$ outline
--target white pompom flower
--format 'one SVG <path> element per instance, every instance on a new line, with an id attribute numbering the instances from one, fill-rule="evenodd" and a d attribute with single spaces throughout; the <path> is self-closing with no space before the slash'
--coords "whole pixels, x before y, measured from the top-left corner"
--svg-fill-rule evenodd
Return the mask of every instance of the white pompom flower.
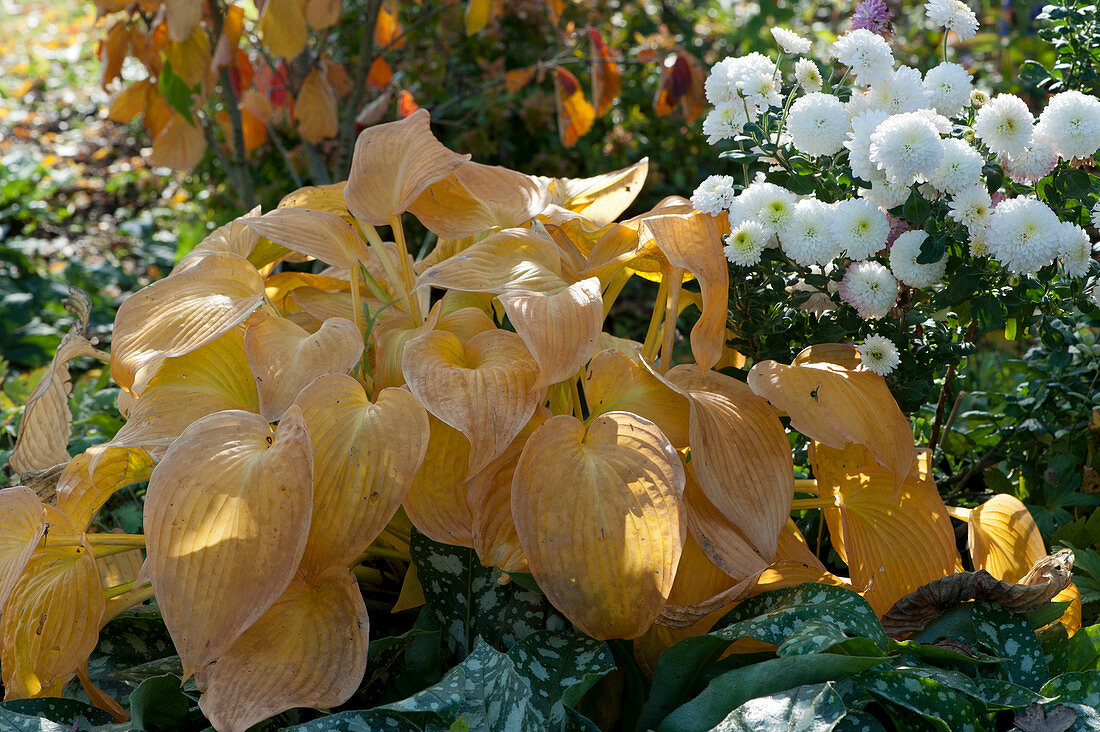
<path id="1" fill-rule="evenodd" d="M 815 62 L 809 59 L 801 58 L 796 61 L 794 72 L 796 82 L 805 92 L 810 93 L 820 92 L 823 87 L 823 80 L 820 70 Z"/>
<path id="2" fill-rule="evenodd" d="M 884 173 L 889 181 L 895 184 L 909 185 L 913 183 L 926 181 L 937 168 L 944 154 L 944 148 L 939 131 L 928 115 L 918 111 L 894 115 L 880 123 L 870 138 L 869 159 Z"/>
<path id="3" fill-rule="evenodd" d="M 793 260 L 803 267 L 815 264 L 824 265 L 832 261 L 840 252 L 840 245 L 835 236 L 830 219 L 832 212 L 831 207 L 813 198 L 807 198 L 798 202 L 788 224 L 779 233 L 780 248 Z"/>
<path id="4" fill-rule="evenodd" d="M 972 236 L 977 232 L 984 232 L 988 227 L 992 212 L 992 203 L 991 198 L 985 187 L 980 185 L 973 185 L 955 193 L 949 205 L 948 217 L 964 225 Z"/>
<path id="5" fill-rule="evenodd" d="M 874 108 L 881 109 L 893 114 L 915 111 L 930 106 L 932 95 L 926 87 L 919 71 L 907 66 L 902 66 L 892 72 L 884 75 L 871 86 L 869 93 L 869 99 Z"/>
<path id="6" fill-rule="evenodd" d="M 1100 147 L 1100 100 L 1077 91 L 1067 91 L 1054 95 L 1039 117 L 1038 126 L 1050 139 L 1058 156 L 1064 159 L 1083 158 L 1091 157 Z"/>
<path id="7" fill-rule="evenodd" d="M 772 35 L 779 47 L 785 54 L 794 55 L 799 55 L 804 54 L 810 50 L 811 44 L 810 40 L 805 38 L 794 32 L 788 29 L 780 27 L 771 28 Z"/>
<path id="8" fill-rule="evenodd" d="M 943 141 L 944 154 L 939 165 L 933 173 L 929 181 L 937 190 L 953 194 L 970 187 L 980 184 L 982 170 L 985 160 L 977 151 L 963 140 L 950 138 Z"/>
<path id="9" fill-rule="evenodd" d="M 1020 197 L 1001 202 L 994 208 L 989 225 L 988 242 L 989 254 L 1012 272 L 1020 274 L 1033 274 L 1043 267 L 1051 263 L 1058 252 L 1060 222 L 1055 214 L 1045 203 L 1033 198 Z"/>
<path id="10" fill-rule="evenodd" d="M 858 348 L 860 354 L 863 367 L 881 376 L 886 376 L 893 372 L 900 363 L 900 354 L 895 344 L 883 336 L 868 336 Z"/>
<path id="11" fill-rule="evenodd" d="M 881 208 L 888 210 L 903 204 L 912 192 L 908 184 L 891 182 L 883 176 L 872 181 L 871 189 L 861 189 L 860 196 L 873 202 Z"/>
<path id="12" fill-rule="evenodd" d="M 1060 228 L 1059 247 L 1059 256 L 1064 273 L 1071 277 L 1081 277 L 1086 275 L 1092 262 L 1093 245 L 1087 232 L 1082 228 L 1070 222 L 1062 222 Z"/>
<path id="13" fill-rule="evenodd" d="M 935 25 L 943 28 L 947 31 L 954 31 L 961 42 L 973 39 L 979 26 L 976 14 L 968 5 L 960 0 L 930 0 L 924 6 L 927 18 Z"/>
<path id="14" fill-rule="evenodd" d="M 1022 154 L 1017 156 L 1003 156 L 1000 160 L 1005 173 L 1012 181 L 1019 183 L 1034 183 L 1047 175 L 1054 170 L 1058 161 L 1058 154 L 1049 134 L 1037 125 L 1031 141 Z"/>
<path id="15" fill-rule="evenodd" d="M 850 264 L 838 288 L 841 299 L 854 307 L 861 318 L 865 320 L 873 320 L 883 318 L 897 302 L 899 288 L 896 280 L 888 268 L 875 261 L 861 261 Z"/>
<path id="16" fill-rule="evenodd" d="M 890 230 L 890 224 L 884 212 L 877 206 L 865 199 L 853 198 L 840 202 L 833 214 L 833 222 L 836 235 L 851 260 L 862 260 L 872 257 L 885 246 Z"/>
<path id="17" fill-rule="evenodd" d="M 920 288 L 932 286 L 942 278 L 946 270 L 947 258 L 946 254 L 938 261 L 927 264 L 921 264 L 916 261 L 920 254 L 922 244 L 927 238 L 927 233 L 922 230 L 912 230 L 902 233 L 892 244 L 889 258 L 891 271 L 898 280 L 911 287 Z"/>
<path id="18" fill-rule="evenodd" d="M 728 261 L 735 265 L 752 266 L 760 262 L 762 251 L 767 247 L 771 234 L 763 225 L 755 221 L 745 220 L 732 229 L 730 234 L 725 239 L 724 253 Z"/>
<path id="19" fill-rule="evenodd" d="M 691 203 L 696 210 L 715 216 L 731 207 L 735 198 L 734 180 L 731 176 L 721 175 L 711 175 L 698 185 L 691 197 Z"/>
<path id="20" fill-rule="evenodd" d="M 883 110 L 870 109 L 852 117 L 851 130 L 844 145 L 849 151 L 849 164 L 854 174 L 861 179 L 870 182 L 883 175 L 876 165 L 870 160 L 870 138 L 879 125 L 890 116 Z"/>
<path id="21" fill-rule="evenodd" d="M 1096 284 L 1091 291 L 1091 299 L 1094 305 L 1098 308 L 1100 308 L 1100 284 Z"/>
<path id="22" fill-rule="evenodd" d="M 814 156 L 831 155 L 841 150 L 850 128 L 848 112 L 843 102 L 833 95 L 816 92 L 800 98 L 789 109 L 787 120 L 787 129 L 796 148 L 807 155 Z"/>
<path id="23" fill-rule="evenodd" d="M 755 121 L 755 111 L 753 107 L 747 107 L 743 100 L 738 99 L 734 101 L 719 104 L 709 112 L 702 125 L 702 131 L 707 137 L 708 144 L 713 145 L 722 140 L 732 138 L 741 132 L 747 122 Z"/>
<path id="24" fill-rule="evenodd" d="M 797 201 L 797 197 L 785 188 L 762 181 L 755 181 L 736 198 L 743 218 L 758 221 L 772 234 L 776 234 L 783 230 L 792 219 Z"/>
<path id="25" fill-rule="evenodd" d="M 1033 136 L 1034 120 L 1024 101 L 1015 95 L 1007 94 L 998 94 L 980 108 L 976 115 L 973 127 L 975 136 L 985 144 L 996 155 L 1018 156 L 1023 155 Z"/>
<path id="26" fill-rule="evenodd" d="M 1100 229 L 1100 200 L 1098 200 L 1091 210 L 1091 221 L 1094 227 Z"/>
<path id="27" fill-rule="evenodd" d="M 894 61 L 889 45 L 882 37 L 866 29 L 856 29 L 844 35 L 832 44 L 833 55 L 840 63 L 849 67 L 857 83 L 862 86 L 868 86 L 892 71 Z"/>
<path id="28" fill-rule="evenodd" d="M 923 84 L 931 97 L 931 105 L 939 113 L 950 118 L 960 115 L 964 109 L 971 105 L 972 77 L 961 65 L 949 62 L 944 62 L 926 72 Z"/>

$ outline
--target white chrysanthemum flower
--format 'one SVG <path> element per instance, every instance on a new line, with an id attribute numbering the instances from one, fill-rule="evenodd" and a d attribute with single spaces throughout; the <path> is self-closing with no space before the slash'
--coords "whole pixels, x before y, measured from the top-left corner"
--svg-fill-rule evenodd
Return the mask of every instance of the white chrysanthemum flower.
<path id="1" fill-rule="evenodd" d="M 1100 199 L 1094 206 L 1091 211 L 1091 221 L 1094 227 L 1100 229 Z"/>
<path id="2" fill-rule="evenodd" d="M 891 271 L 898 280 L 914 288 L 920 288 L 932 286 L 942 278 L 946 270 L 947 258 L 946 254 L 935 263 L 921 264 L 916 261 L 921 251 L 921 246 L 928 235 L 924 230 L 912 230 L 900 234 L 891 246 L 889 259 Z"/>
<path id="3" fill-rule="evenodd" d="M 872 257 L 885 246 L 890 230 L 890 224 L 884 212 L 867 199 L 853 198 L 840 202 L 833 214 L 833 222 L 836 236 L 846 251 L 848 257 L 853 260 L 862 260 Z"/>
<path id="4" fill-rule="evenodd" d="M 1066 275 L 1072 277 L 1081 277 L 1087 274 L 1092 261 L 1093 245 L 1086 231 L 1082 228 L 1070 222 L 1061 222 L 1058 255 L 1062 263 L 1063 270 Z"/>
<path id="5" fill-rule="evenodd" d="M 860 354 L 862 366 L 880 376 L 885 376 L 893 372 L 900 363 L 900 354 L 895 344 L 885 336 L 868 336 L 858 348 Z"/>
<path id="6" fill-rule="evenodd" d="M 872 109 L 861 113 L 851 119 L 851 131 L 844 145 L 849 151 L 849 164 L 854 174 L 861 179 L 870 182 L 883 176 L 878 168 L 870 159 L 870 137 L 881 123 L 890 116 L 885 111 Z"/>
<path id="7" fill-rule="evenodd" d="M 944 153 L 944 147 L 938 130 L 925 114 L 918 111 L 895 115 L 882 122 L 870 136 L 869 159 L 881 170 L 892 183 L 906 185 L 927 180 L 939 165 Z"/>
<path id="8" fill-rule="evenodd" d="M 977 151 L 963 140 L 950 138 L 943 141 L 944 154 L 939 165 L 930 178 L 930 182 L 937 190 L 953 194 L 980 183 L 982 170 L 985 160 Z"/>
<path id="9" fill-rule="evenodd" d="M 759 74 L 769 75 L 774 73 L 776 63 L 757 51 L 740 57 L 728 57 L 714 65 L 704 85 L 704 90 L 708 101 L 715 106 L 739 100 L 738 85 Z"/>
<path id="10" fill-rule="evenodd" d="M 719 175 L 711 175 L 698 186 L 692 195 L 691 202 L 695 209 L 714 216 L 730 208 L 736 195 L 734 187 L 734 180 L 731 176 Z"/>
<path id="11" fill-rule="evenodd" d="M 771 235 L 769 231 L 759 222 L 751 221 L 743 221 L 733 229 L 725 239 L 725 246 L 723 250 L 728 261 L 734 264 L 744 266 L 752 266 L 760 262 L 762 252 L 766 247 Z"/>
<path id="12" fill-rule="evenodd" d="M 943 62 L 927 72 L 923 83 L 925 88 L 931 95 L 931 106 L 942 115 L 953 118 L 961 114 L 963 110 L 971 105 L 972 77 L 961 65 L 948 62 Z"/>
<path id="13" fill-rule="evenodd" d="M 774 184 L 756 180 L 738 196 L 739 211 L 743 218 L 759 222 L 768 230 L 769 234 L 777 234 L 787 226 L 792 218 L 798 198 L 788 190 Z"/>
<path id="14" fill-rule="evenodd" d="M 1022 99 L 1012 94 L 998 94 L 978 110 L 973 127 L 975 135 L 996 155 L 1022 156 L 1032 139 L 1034 123 L 1033 117 Z"/>
<path id="15" fill-rule="evenodd" d="M 993 210 L 988 231 L 989 254 L 1004 265 L 1010 272 L 1032 274 L 1052 262 L 1058 251 L 1060 222 L 1052 210 L 1045 204 L 1033 198 L 1020 197 L 999 203 Z"/>
<path id="16" fill-rule="evenodd" d="M 931 102 L 931 94 L 924 84 L 919 71 L 907 66 L 902 66 L 892 72 L 885 74 L 871 86 L 869 93 L 870 101 L 874 108 L 881 109 L 893 114 L 915 111 L 929 106 Z"/>
<path id="17" fill-rule="evenodd" d="M 894 183 L 882 176 L 873 180 L 871 189 L 861 189 L 860 196 L 871 201 L 876 205 L 887 210 L 903 204 L 909 196 L 911 191 L 909 186 L 903 183 Z"/>
<path id="18" fill-rule="evenodd" d="M 813 198 L 807 198 L 798 202 L 787 226 L 779 232 L 780 247 L 792 260 L 803 266 L 830 263 L 840 252 L 840 246 L 834 234 L 830 219 L 832 212 L 831 207 Z"/>
<path id="19" fill-rule="evenodd" d="M 896 303 L 898 295 L 898 284 L 888 268 L 875 261 L 861 261 L 850 264 L 838 288 L 841 299 L 854 307 L 862 319 L 869 320 L 878 319 L 885 316 Z"/>
<path id="20" fill-rule="evenodd" d="M 811 93 L 821 92 L 823 86 L 823 81 L 820 70 L 815 62 L 809 59 L 802 58 L 796 61 L 794 71 L 796 83 L 806 92 Z"/>
<path id="21" fill-rule="evenodd" d="M 768 71 L 754 71 L 746 75 L 744 79 L 738 82 L 738 91 L 748 102 L 751 108 L 755 107 L 759 112 L 770 107 L 782 107 L 783 101 L 774 70 Z"/>
<path id="22" fill-rule="evenodd" d="M 971 10 L 969 6 L 960 0 L 929 0 L 924 7 L 928 18 L 932 23 L 949 31 L 954 31 L 961 42 L 971 40 L 975 35 L 979 25 L 976 14 Z"/>
<path id="23" fill-rule="evenodd" d="M 991 217 L 992 205 L 991 197 L 984 186 L 974 185 L 955 193 L 952 200 L 949 204 L 949 217 L 966 226 L 972 237 L 977 232 L 986 230 Z"/>
<path id="24" fill-rule="evenodd" d="M 779 47 L 785 54 L 796 55 L 804 54 L 810 50 L 811 44 L 810 40 L 803 37 L 788 29 L 779 27 L 771 28 L 772 35 Z"/>
<path id="25" fill-rule="evenodd" d="M 1100 147 L 1100 100 L 1077 91 L 1066 91 L 1053 96 L 1039 117 L 1039 126 L 1050 138 L 1059 157 L 1066 159 L 1091 157 Z"/>
<path id="26" fill-rule="evenodd" d="M 849 131 L 849 117 L 844 104 L 835 96 L 818 92 L 799 98 L 790 108 L 787 119 L 787 127 L 795 148 L 810 156 L 832 155 L 841 149 Z"/>
<path id="27" fill-rule="evenodd" d="M 1093 302 L 1096 307 L 1100 308 L 1100 283 L 1091 289 L 1091 298 Z"/>
<path id="28" fill-rule="evenodd" d="M 722 140 L 734 137 L 741 132 L 747 122 L 755 120 L 755 112 L 751 119 L 746 113 L 746 103 L 742 100 L 737 100 L 720 104 L 714 109 L 709 112 L 703 123 L 702 130 L 707 137 L 708 144 L 713 145 Z"/>
<path id="29" fill-rule="evenodd" d="M 1010 179 L 1018 183 L 1034 183 L 1049 174 L 1056 167 L 1058 160 L 1058 154 L 1049 134 L 1037 125 L 1031 141 L 1020 156 L 1002 156 L 1000 160 L 1005 173 Z"/>
<path id="30" fill-rule="evenodd" d="M 972 257 L 983 257 L 989 255 L 988 236 L 988 228 L 972 231 L 969 243 L 969 252 Z"/>
<path id="31" fill-rule="evenodd" d="M 857 29 L 846 34 L 832 44 L 833 54 L 840 63 L 849 67 L 857 83 L 862 86 L 869 86 L 888 73 L 893 69 L 894 60 L 889 45 L 882 37 L 866 29 Z"/>

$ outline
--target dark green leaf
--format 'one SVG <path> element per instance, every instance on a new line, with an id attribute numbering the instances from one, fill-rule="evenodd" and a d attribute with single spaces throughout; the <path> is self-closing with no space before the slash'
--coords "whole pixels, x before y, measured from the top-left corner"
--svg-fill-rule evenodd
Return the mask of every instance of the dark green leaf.
<path id="1" fill-rule="evenodd" d="M 21 730 L 38 729 L 31 720 L 38 718 L 43 721 L 42 730 L 54 728 L 48 723 L 55 723 L 62 729 L 80 732 L 113 722 L 112 716 L 106 712 L 90 705 L 71 699 L 49 697 L 43 698 L 10 700 L 0 703 L 0 730 L 14 729 Z M 28 719 L 12 722 L 13 728 L 6 727 L 12 717 L 24 716 Z"/>
<path id="2" fill-rule="evenodd" d="M 1040 693 L 1049 698 L 1057 697 L 1060 702 L 1080 704 L 1096 708 L 1100 706 L 1100 671 L 1082 671 L 1065 673 L 1053 678 L 1040 689 Z"/>
<path id="3" fill-rule="evenodd" d="M 166 675 L 146 679 L 129 696 L 131 721 L 130 730 L 137 732 L 152 732 L 184 729 L 191 714 L 191 700 L 182 692 L 180 676 Z"/>
<path id="4" fill-rule="evenodd" d="M 158 83 L 158 89 L 170 106 L 186 119 L 191 125 L 195 124 L 191 111 L 193 91 L 182 78 L 175 74 L 170 63 L 166 60 L 159 76 Z"/>
<path id="5" fill-rule="evenodd" d="M 372 710 L 362 710 L 348 711 L 324 717 L 305 723 L 284 728 L 284 732 L 424 732 L 425 728 L 408 719 L 400 713 L 377 709 Z M 448 728 L 440 725 L 430 728 L 434 730 L 443 730 Z"/>
<path id="6" fill-rule="evenodd" d="M 1088 627 L 1082 628 L 1068 641 L 1068 671 L 1083 671 L 1100 670 L 1100 625 L 1095 625 Z M 1100 515 L 1098 511 L 1095 515 Z"/>
<path id="7" fill-rule="evenodd" d="M 975 639 L 992 652 L 998 654 L 1006 659 L 998 668 L 1007 680 L 1033 690 L 1038 690 L 1049 677 L 1048 666 L 1037 638 L 1027 620 L 1018 615 L 1010 613 L 997 606 L 982 602 L 974 602 L 972 616 Z"/>

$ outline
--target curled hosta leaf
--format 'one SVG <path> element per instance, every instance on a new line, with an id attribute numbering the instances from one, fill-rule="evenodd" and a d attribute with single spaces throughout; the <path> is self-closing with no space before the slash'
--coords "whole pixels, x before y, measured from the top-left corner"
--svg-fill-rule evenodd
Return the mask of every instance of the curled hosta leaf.
<path id="1" fill-rule="evenodd" d="M 463 345 L 454 334 L 441 331 L 429 331 L 406 343 L 402 359 L 403 370 L 409 389 L 432 414 L 466 435 L 470 442 L 469 471 L 476 472 L 501 453 L 529 420 L 542 399 L 542 390 L 536 390 L 537 365 L 517 334 L 494 329 L 478 334 Z"/>
<path id="2" fill-rule="evenodd" d="M 288 207 L 275 209 L 257 218 L 249 218 L 244 221 L 255 231 L 276 243 L 295 251 L 308 255 L 344 270 L 353 270 L 359 261 L 366 262 L 372 258 L 366 243 L 361 239 L 352 226 L 335 213 Z"/>
<path id="3" fill-rule="evenodd" d="M 672 369 L 667 375 L 668 381 L 683 391 L 690 399 L 690 442 L 692 446 L 692 463 L 702 491 L 717 510 L 734 524 L 767 563 L 774 558 L 779 535 L 787 521 L 794 489 L 792 456 L 787 436 L 773 409 L 742 382 L 716 372 L 699 373 L 695 367 L 684 365 Z"/>
<path id="4" fill-rule="evenodd" d="M 709 561 L 730 577 L 740 580 L 765 570 L 770 562 L 762 557 L 739 528 L 718 510 L 700 487 L 696 477 L 693 461 L 685 466 L 686 483 L 684 493 L 685 513 L 689 530 L 703 553 L 708 557 Z"/>
<path id="5" fill-rule="evenodd" d="M 290 409 L 274 435 L 264 417 L 240 411 L 219 412 L 195 422 L 173 443 L 151 476 L 144 511 L 150 577 L 161 611 L 188 676 L 217 658 L 279 597 L 294 575 L 304 551 L 309 530 L 312 504 L 313 460 L 309 436 L 299 409 Z M 229 597 L 247 598 L 247 602 L 226 602 Z"/>
<path id="6" fill-rule="evenodd" d="M 399 389 L 383 389 L 373 404 L 355 379 L 340 374 L 329 374 L 318 378 L 301 391 L 294 403 L 301 408 L 313 445 L 314 467 L 314 516 L 302 565 L 316 572 L 336 565 L 349 566 L 375 539 L 400 506 L 422 462 L 429 441 L 429 423 L 425 411 L 409 392 Z"/>
<path id="7" fill-rule="evenodd" d="M 89 340 L 78 332 L 69 332 L 63 338 L 54 357 L 25 405 L 15 447 L 9 460 L 12 470 L 21 473 L 46 469 L 69 460 L 68 443 L 71 431 L 72 416 L 68 401 L 71 390 L 71 380 L 68 364 L 74 357 L 87 356 L 107 360 L 108 356 L 94 347 Z"/>
<path id="8" fill-rule="evenodd" d="M 1012 612 L 1029 612 L 1044 607 L 1072 584 L 1073 554 L 1071 550 L 1062 550 L 1053 555 L 1044 557 L 1017 583 L 998 580 L 985 570 L 952 574 L 924 585 L 898 600 L 882 618 L 882 623 L 888 634 L 895 637 L 907 633 L 918 632 L 949 609 L 963 602 L 978 600 L 996 604 Z"/>
<path id="9" fill-rule="evenodd" d="M 646 631 L 660 612 L 671 589 L 687 528 L 681 520 L 684 473 L 674 448 L 653 423 L 630 413 L 612 412 L 597 417 L 587 428 L 575 418 L 563 415 L 550 418 L 531 435 L 518 461 L 512 486 L 512 511 L 520 541 L 534 576 L 553 604 L 580 628 L 597 639 L 637 637 Z"/>
<path id="10" fill-rule="evenodd" d="M 549 197 L 545 185 L 535 178 L 506 168 L 466 162 L 454 169 L 450 176 L 429 186 L 410 205 L 408 210 L 441 239 L 463 239 L 493 228 L 510 228 L 522 225 L 545 209 Z"/>
<path id="11" fill-rule="evenodd" d="M 298 575 L 268 610 L 210 667 L 197 674 L 196 680 L 203 693 L 199 707 L 215 727 L 223 732 L 242 732 L 254 724 L 292 707 L 330 708 L 345 702 L 358 687 L 366 667 L 368 638 L 368 617 L 361 593 L 353 576 L 344 568 L 335 567 L 316 575 Z"/>
<path id="12" fill-rule="evenodd" d="M 421 465 L 406 496 L 403 504 L 408 518 L 418 530 L 433 540 L 452 545 L 473 546 L 473 515 L 467 501 L 466 488 L 470 449 L 470 442 L 464 434 L 429 414 L 430 433 L 428 445 Z"/>
<path id="13" fill-rule="evenodd" d="M 494 234 L 424 271 L 417 280 L 416 287 L 430 286 L 472 292 L 489 292 L 497 294 L 515 291 L 528 291 L 545 292 L 558 290 L 569 284 L 562 278 L 561 255 L 554 241 L 538 231 L 523 229 L 508 229 Z"/>
<path id="14" fill-rule="evenodd" d="M 430 130 L 430 116 L 426 110 L 419 109 L 404 119 L 368 128 L 362 132 L 357 140 L 347 184 L 344 194 L 348 209 L 361 223 L 372 225 L 387 225 L 393 217 L 405 212 L 417 197 L 429 186 L 448 177 L 454 169 L 469 160 L 469 156 L 455 153 L 438 142 Z"/>
<path id="15" fill-rule="evenodd" d="M 568 379 L 578 373 L 596 349 L 604 317 L 602 296 L 599 279 L 589 278 L 552 293 L 514 291 L 500 296 L 500 300 L 517 332 L 538 364 L 539 372 L 536 387 L 542 387 Z"/>
<path id="16" fill-rule="evenodd" d="M 602 224 L 607 224 L 617 219 L 633 202 L 643 185 L 648 173 L 648 158 L 643 158 L 627 168 L 583 179 L 568 179 L 564 178 L 546 179 L 551 202 Z"/>
<path id="17" fill-rule="evenodd" d="M 851 369 L 821 361 L 799 363 L 796 357 L 796 364 L 786 366 L 773 361 L 759 362 L 750 371 L 746 381 L 753 391 L 790 416 L 792 428 L 831 448 L 842 449 L 849 443 L 864 444 L 877 462 L 889 470 L 896 489 L 908 476 L 914 460 L 911 428 L 882 378 L 870 371 Z"/>
<path id="18" fill-rule="evenodd" d="M 123 389 L 132 390 L 139 369 L 163 358 L 184 355 L 214 340 L 241 323 L 263 303 L 264 293 L 263 281 L 256 269 L 246 260 L 232 253 L 212 253 L 187 269 L 154 283 L 129 297 L 120 307 L 115 321 L 111 360 L 111 376 Z"/>
<path id="19" fill-rule="evenodd" d="M 690 337 L 692 352 L 701 371 L 705 372 L 713 367 L 721 357 L 724 344 L 729 286 L 728 266 L 721 249 L 721 235 L 714 217 L 699 212 L 686 215 L 663 215 L 646 218 L 643 225 L 652 233 L 655 242 L 672 266 L 683 269 L 693 274 L 699 282 L 702 301 L 700 317 L 692 329 Z"/>
<path id="20" fill-rule="evenodd" d="M 118 490 L 148 480 L 155 461 L 144 448 L 123 448 L 101 445 L 90 449 L 73 458 L 66 466 L 59 479 L 55 503 L 79 531 L 88 528 L 98 510 Z"/>
<path id="21" fill-rule="evenodd" d="M 346 185 L 346 180 L 331 184 L 315 186 L 308 186 L 300 188 L 283 197 L 278 204 L 278 208 L 297 208 L 318 210 L 339 215 L 346 220 L 351 218 L 344 200 L 344 192 Z"/>
<path id="22" fill-rule="evenodd" d="M 323 292 L 339 292 L 346 293 L 350 292 L 350 281 L 328 276 L 297 272 L 280 272 L 267 277 L 265 281 L 265 292 L 268 298 L 281 314 L 288 315 L 299 311 L 299 307 L 290 296 L 295 290 L 308 287 Z"/>
<path id="23" fill-rule="evenodd" d="M 588 364 L 583 384 L 590 415 L 597 415 L 612 411 L 629 411 L 654 422 L 674 446 L 681 449 L 689 444 L 689 402 L 685 396 L 652 373 L 627 352 L 608 349 L 596 353 Z M 602 346 L 606 348 L 607 334 L 601 334 Z"/>
<path id="24" fill-rule="evenodd" d="M 144 556 L 140 549 L 133 550 L 115 554 L 109 554 L 96 558 L 96 563 L 102 585 L 106 588 L 116 587 L 128 583 L 135 583 L 144 564 Z"/>
<path id="25" fill-rule="evenodd" d="M 244 349 L 252 372 L 256 378 L 260 413 L 270 421 L 277 421 L 291 404 L 299 392 L 315 378 L 327 374 L 347 374 L 358 363 L 364 348 L 361 333 L 353 321 L 342 318 L 330 318 L 324 321 L 319 331 L 311 334 L 288 320 L 260 313 L 251 320 L 244 336 Z"/>
<path id="26" fill-rule="evenodd" d="M 377 322 L 371 332 L 371 338 L 375 343 L 374 366 L 374 378 L 375 390 L 387 387 L 397 387 L 405 384 L 405 377 L 402 367 L 402 359 L 406 345 L 415 338 L 432 330 L 431 317 L 428 323 L 421 323 L 411 317 L 394 317 Z"/>
<path id="27" fill-rule="evenodd" d="M 216 252 L 229 252 L 247 259 L 252 253 L 259 241 L 259 234 L 249 227 L 243 218 L 238 218 L 216 229 L 199 242 L 195 247 L 182 258 L 173 271 L 178 271 L 185 269 L 209 254 Z M 247 216 L 259 216 L 261 207 L 257 206 Z"/>
<path id="28" fill-rule="evenodd" d="M 42 502 L 32 489 L 20 486 L 0 490 L 0 615 L 2 615 L 6 600 L 23 571 L 45 529 Z"/>
<path id="29" fill-rule="evenodd" d="M 835 495 L 837 509 L 824 511 L 831 537 L 840 537 L 853 584 L 867 589 L 863 596 L 880 616 L 903 596 L 928 582 L 954 573 L 958 560 L 951 523 L 935 484 L 930 478 L 927 454 L 923 453 L 898 490 L 894 491 L 894 478 L 889 470 L 876 462 L 867 448 L 854 444 L 840 451 L 814 442 L 811 459 L 821 496 Z"/>
<path id="30" fill-rule="evenodd" d="M 42 695 L 60 696 L 61 689 L 81 663 L 85 662 L 97 643 L 100 621 L 105 609 L 105 601 L 94 559 L 86 546 L 47 546 L 37 550 L 27 563 L 0 616 L 0 664 L 6 699 L 24 698 Z M 71 526 L 59 511 L 47 507 L 46 519 L 58 533 L 71 533 Z"/>

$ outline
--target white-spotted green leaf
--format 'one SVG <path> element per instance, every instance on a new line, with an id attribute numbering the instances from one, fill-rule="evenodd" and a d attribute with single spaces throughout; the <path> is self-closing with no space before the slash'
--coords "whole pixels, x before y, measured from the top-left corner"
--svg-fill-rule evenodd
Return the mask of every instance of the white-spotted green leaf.
<path id="1" fill-rule="evenodd" d="M 555 728 L 565 720 L 566 708 L 575 708 L 589 688 L 616 668 L 610 648 L 606 644 L 577 633 L 568 632 L 539 631 L 528 636 L 515 644 L 508 653 L 518 672 L 528 680 L 533 692 L 533 702 L 543 716 Z"/>
<path id="2" fill-rule="evenodd" d="M 833 732 L 846 711 L 843 699 L 830 682 L 818 684 L 805 685 L 745 702 L 721 721 L 722 732 L 753 732 L 764 729 L 782 729 L 788 732 Z"/>
<path id="3" fill-rule="evenodd" d="M 971 614 L 976 641 L 991 652 L 1006 659 L 999 667 L 1003 679 L 1037 691 L 1049 678 L 1049 669 L 1036 635 L 1023 615 L 1010 613 L 996 606 L 982 602 L 975 602 Z"/>
<path id="4" fill-rule="evenodd" d="M 974 732 L 978 729 L 973 708 L 963 695 L 934 680 L 910 673 L 895 671 L 876 670 L 861 675 L 856 681 L 900 719 L 910 722 L 905 728 L 921 727 L 946 732 Z M 924 723 L 912 719 L 914 714 Z"/>

